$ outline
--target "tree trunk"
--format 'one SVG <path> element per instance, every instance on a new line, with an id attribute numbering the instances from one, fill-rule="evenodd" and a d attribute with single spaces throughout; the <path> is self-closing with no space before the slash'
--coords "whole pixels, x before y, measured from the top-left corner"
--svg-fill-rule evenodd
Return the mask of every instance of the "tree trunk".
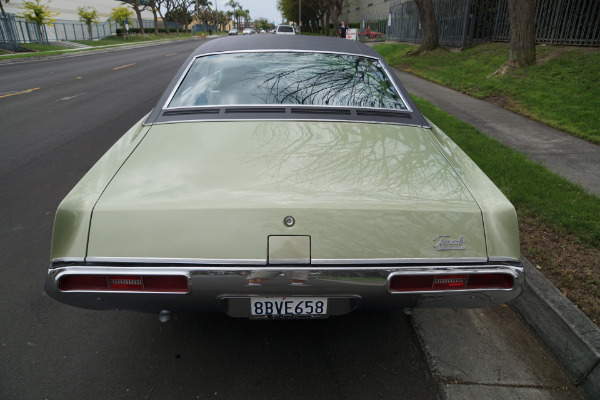
<path id="1" fill-rule="evenodd" d="M 432 50 L 439 47 L 439 42 L 434 9 L 432 0 L 414 0 L 419 10 L 422 29 L 422 43 L 420 49 L 422 51 Z"/>
<path id="2" fill-rule="evenodd" d="M 508 61 L 509 65 L 514 68 L 518 67 L 520 68 L 536 64 L 535 40 L 535 5 L 534 0 L 508 0 L 510 24 L 510 53 Z"/>
<path id="3" fill-rule="evenodd" d="M 0 7 L 2 14 L 2 15 L 5 19 L 6 23 L 5 25 L 9 35 L 11 43 L 17 44 L 14 38 L 12 30 L 12 25 L 8 19 L 8 18 L 5 12 L 4 8 L 2 4 L 2 0 L 0 0 Z"/>
<path id="4" fill-rule="evenodd" d="M 89 40 L 91 41 L 93 40 L 92 35 L 92 28 L 91 23 L 87 23 L 88 30 L 89 36 Z"/>
<path id="5" fill-rule="evenodd" d="M 339 36 L 339 30 L 338 32 L 339 24 L 339 16 L 342 10 L 343 6 L 343 0 L 328 0 L 328 4 L 330 17 L 333 25 L 333 32 L 335 36 Z"/>
<path id="6" fill-rule="evenodd" d="M 160 10 L 160 8 L 156 9 L 158 10 L 159 15 L 161 18 L 163 22 L 165 30 L 165 34 L 170 34 L 167 22 L 165 18 Z"/>
<path id="7" fill-rule="evenodd" d="M 158 26 L 158 19 L 157 12 L 155 8 L 152 9 L 154 20 L 154 34 L 158 36 L 159 35 Z"/>
<path id="8" fill-rule="evenodd" d="M 45 44 L 43 43 L 49 44 L 49 42 L 44 40 L 44 36 L 42 32 L 42 26 L 39 22 L 37 25 L 39 37 L 40 37 L 41 44 Z"/>
<path id="9" fill-rule="evenodd" d="M 133 7 L 137 17 L 141 35 L 144 35 L 145 33 L 143 25 L 143 21 L 141 11 L 139 7 L 136 3 L 133 3 Z"/>
<path id="10" fill-rule="evenodd" d="M 178 34 L 180 33 L 179 28 L 179 19 L 176 15 L 176 13 L 173 13 L 174 17 L 175 27 L 176 34 Z"/>

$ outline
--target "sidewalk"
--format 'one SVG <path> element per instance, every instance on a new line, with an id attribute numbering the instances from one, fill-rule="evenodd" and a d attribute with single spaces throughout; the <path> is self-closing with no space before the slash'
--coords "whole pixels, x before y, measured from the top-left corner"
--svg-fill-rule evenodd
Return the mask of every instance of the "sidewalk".
<path id="1" fill-rule="evenodd" d="M 545 166 L 550 170 L 583 187 L 590 192 L 600 196 L 600 146 L 584 141 L 489 103 L 482 101 L 393 68 L 409 93 L 425 99 L 447 113 L 473 126 L 481 132 L 524 154 L 532 160 Z M 563 295 L 534 267 L 524 258 L 527 280 L 527 285 L 524 294 L 510 304 L 533 329 L 578 386 L 582 388 L 594 399 L 600 399 L 600 329 Z M 448 389 L 444 388 L 447 399 L 459 398 L 465 393 L 461 392 L 449 395 Z M 452 390 L 458 390 L 453 385 Z"/>
<path id="2" fill-rule="evenodd" d="M 428 101 L 447 113 L 473 126 L 481 132 L 497 140 L 526 155 L 530 159 L 545 166 L 550 170 L 583 187 L 590 192 L 600 196 L 600 146 L 587 142 L 484 101 L 479 100 L 399 70 L 392 68 L 409 92 Z"/>

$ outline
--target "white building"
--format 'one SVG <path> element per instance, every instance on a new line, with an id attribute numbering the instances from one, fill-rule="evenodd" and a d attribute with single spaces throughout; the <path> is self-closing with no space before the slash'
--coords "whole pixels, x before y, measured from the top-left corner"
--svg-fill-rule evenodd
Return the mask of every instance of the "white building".
<path id="1" fill-rule="evenodd" d="M 353 22 L 360 22 L 363 17 L 368 18 L 387 16 L 390 9 L 390 0 L 345 0 L 339 19 L 340 21 Z"/>
<path id="2" fill-rule="evenodd" d="M 100 18 L 98 19 L 102 22 L 106 21 L 111 13 L 111 9 L 124 5 L 120 1 L 110 0 L 54 0 L 50 1 L 46 0 L 42 0 L 41 4 L 49 6 L 50 10 L 60 13 L 54 18 L 58 21 L 79 21 L 78 11 L 78 7 L 83 7 L 87 6 L 92 7 L 98 11 Z M 23 0 L 11 0 L 7 3 L 4 3 L 5 13 L 16 14 L 24 13 Z M 142 14 L 144 20 L 153 20 L 153 15 L 151 11 L 144 11 Z"/>

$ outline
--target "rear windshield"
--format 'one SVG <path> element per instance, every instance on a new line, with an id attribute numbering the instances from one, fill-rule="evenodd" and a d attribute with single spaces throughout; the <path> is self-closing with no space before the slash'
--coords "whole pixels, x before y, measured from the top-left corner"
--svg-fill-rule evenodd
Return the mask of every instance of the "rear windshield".
<path id="1" fill-rule="evenodd" d="M 294 32 L 294 30 L 292 26 L 279 26 L 278 28 L 278 32 Z"/>
<path id="2" fill-rule="evenodd" d="M 407 110 L 406 105 L 379 62 L 375 59 L 353 55 L 321 53 L 287 52 L 249 52 L 211 55 L 196 58 L 168 104 L 167 108 L 207 106 L 250 105 L 301 105 L 379 108 L 399 110 Z"/>

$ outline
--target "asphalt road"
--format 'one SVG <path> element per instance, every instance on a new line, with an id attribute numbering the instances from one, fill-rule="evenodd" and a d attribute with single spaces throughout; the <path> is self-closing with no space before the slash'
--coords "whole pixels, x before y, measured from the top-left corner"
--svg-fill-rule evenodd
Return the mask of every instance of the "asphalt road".
<path id="1" fill-rule="evenodd" d="M 0 399 L 199 399 L 213 398 L 236 399 L 309 399 L 436 398 L 438 390 L 410 320 L 401 312 L 362 312 L 322 321 L 287 321 L 261 322 L 235 319 L 222 315 L 204 316 L 182 314 L 163 324 L 153 315 L 114 311 L 101 312 L 73 308 L 54 301 L 42 292 L 49 259 L 49 250 L 54 213 L 60 201 L 91 166 L 129 127 L 150 111 L 175 72 L 199 41 L 185 41 L 149 47 L 0 66 L 0 297 Z"/>

